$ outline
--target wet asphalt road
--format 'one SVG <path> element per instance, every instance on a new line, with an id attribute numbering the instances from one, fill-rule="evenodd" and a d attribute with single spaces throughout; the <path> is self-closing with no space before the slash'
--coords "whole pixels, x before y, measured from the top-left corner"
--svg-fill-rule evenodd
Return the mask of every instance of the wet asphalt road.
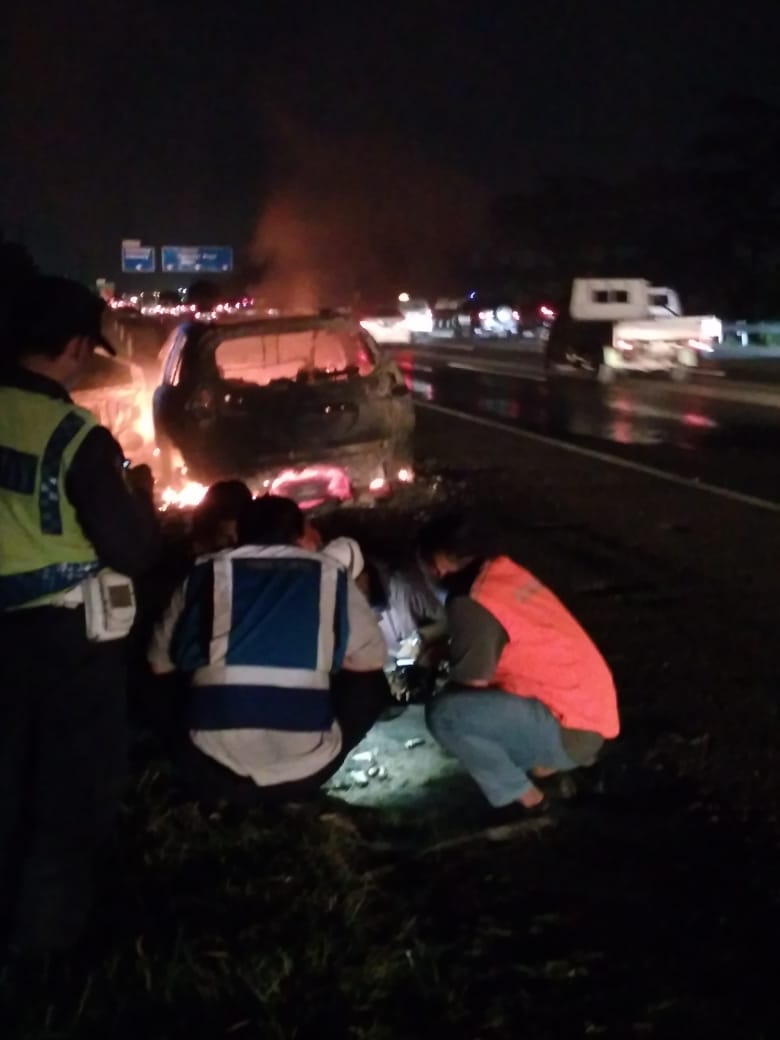
<path id="1" fill-rule="evenodd" d="M 652 466 L 681 476 L 780 503 L 780 387 L 752 386 L 713 380 L 677 385 L 662 377 L 633 376 L 605 386 L 575 373 L 546 378 L 538 359 L 528 355 L 510 375 L 511 363 L 460 351 L 444 348 L 400 348 L 393 351 L 408 385 L 420 401 L 487 418 Z"/>

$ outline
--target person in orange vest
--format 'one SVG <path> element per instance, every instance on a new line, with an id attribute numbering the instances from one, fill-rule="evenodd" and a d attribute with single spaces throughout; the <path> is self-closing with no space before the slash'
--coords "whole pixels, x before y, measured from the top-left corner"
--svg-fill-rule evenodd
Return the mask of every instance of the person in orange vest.
<path id="1" fill-rule="evenodd" d="M 447 621 L 450 646 L 449 685 L 427 705 L 426 721 L 434 737 L 457 759 L 477 783 L 491 805 L 508 818 L 544 812 L 549 806 L 536 781 L 555 773 L 593 764 L 604 742 L 619 735 L 619 721 L 615 686 L 608 665 L 586 632 L 558 598 L 529 571 L 505 556 L 484 557 L 476 551 L 477 538 L 465 517 L 444 516 L 429 523 L 420 533 L 419 554 L 430 574 L 447 588 Z"/>

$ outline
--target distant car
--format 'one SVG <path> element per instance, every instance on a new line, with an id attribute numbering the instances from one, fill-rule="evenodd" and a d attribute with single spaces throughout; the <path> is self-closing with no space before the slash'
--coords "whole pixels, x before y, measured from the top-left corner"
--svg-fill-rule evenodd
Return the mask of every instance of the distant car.
<path id="1" fill-rule="evenodd" d="M 458 309 L 455 316 L 456 334 L 465 338 L 514 338 L 521 334 L 522 328 L 520 312 L 510 304 L 499 301 L 489 301 L 478 298 L 465 300 Z"/>
<path id="2" fill-rule="evenodd" d="M 457 329 L 457 324 L 456 320 L 459 309 L 464 302 L 462 298 L 457 299 L 441 297 L 437 299 L 432 310 L 432 335 L 436 337 L 455 337 Z"/>
<path id="3" fill-rule="evenodd" d="M 142 369 L 126 360 L 95 352 L 71 393 L 74 402 L 93 413 L 102 425 L 109 429 L 120 444 L 126 457 L 134 464 L 151 463 L 155 446 L 151 407 L 151 398 Z"/>
<path id="4" fill-rule="evenodd" d="M 433 311 L 433 336 L 467 339 L 476 338 L 514 338 L 521 335 L 523 327 L 520 311 L 509 303 L 470 296 L 462 300 L 444 299 L 438 300 Z"/>
<path id="5" fill-rule="evenodd" d="M 407 293 L 399 297 L 400 309 L 410 330 L 412 341 L 429 337 L 433 330 L 433 313 L 432 309 L 426 300 L 421 298 L 409 298 Z"/>
<path id="6" fill-rule="evenodd" d="M 360 313 L 359 323 L 373 338 L 378 343 L 410 344 L 412 340 L 411 328 L 405 316 L 398 307 L 380 307 Z"/>
<path id="7" fill-rule="evenodd" d="M 411 444 L 414 422 L 411 396 L 395 363 L 381 356 L 372 338 L 351 318 L 334 315 L 220 320 L 182 325 L 171 334 L 164 357 L 162 380 L 153 397 L 154 423 L 164 470 L 172 472 L 174 448 L 181 454 L 189 478 L 205 484 L 233 476 L 244 480 L 255 490 L 271 489 L 310 506 L 331 499 L 364 501 L 389 493 L 395 485 L 411 480 Z"/>

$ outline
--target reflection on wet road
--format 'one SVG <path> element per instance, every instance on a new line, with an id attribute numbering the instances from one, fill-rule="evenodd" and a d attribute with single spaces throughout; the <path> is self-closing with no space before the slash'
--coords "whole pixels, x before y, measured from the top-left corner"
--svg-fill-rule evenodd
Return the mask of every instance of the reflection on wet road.
<path id="1" fill-rule="evenodd" d="M 715 396 L 695 384 L 679 386 L 652 379 L 630 379 L 605 386 L 589 380 L 562 377 L 546 380 L 531 370 L 528 378 L 480 371 L 419 360 L 410 351 L 400 351 L 395 355 L 408 385 L 419 399 L 474 415 L 487 416 L 506 423 L 610 453 L 688 477 L 775 501 L 780 501 L 780 473 L 777 462 L 780 451 L 780 393 L 776 408 L 752 399 L 748 391 L 739 401 Z"/>

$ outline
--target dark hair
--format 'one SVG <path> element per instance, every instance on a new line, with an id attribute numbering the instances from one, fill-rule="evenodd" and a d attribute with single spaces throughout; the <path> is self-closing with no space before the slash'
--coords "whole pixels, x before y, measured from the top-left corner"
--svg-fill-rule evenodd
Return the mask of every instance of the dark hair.
<path id="1" fill-rule="evenodd" d="M 419 532 L 417 543 L 419 556 L 425 563 L 430 563 L 436 553 L 442 552 L 455 558 L 467 558 L 480 554 L 484 554 L 485 538 L 477 531 L 473 520 L 462 512 L 452 512 L 434 518 L 424 525 Z"/>
<path id="2" fill-rule="evenodd" d="M 210 486 L 201 502 L 195 511 L 195 516 L 208 514 L 220 519 L 227 518 L 237 518 L 252 499 L 252 493 L 245 483 L 239 480 L 226 480 L 217 482 Z"/>
<path id="3" fill-rule="evenodd" d="M 210 487 L 203 499 L 194 511 L 192 521 L 192 534 L 197 539 L 210 539 L 223 522 L 233 520 L 238 521 L 243 511 L 252 500 L 252 493 L 244 483 L 238 480 L 219 481 Z"/>
<path id="4" fill-rule="evenodd" d="M 60 356 L 71 339 L 76 336 L 84 336 L 93 340 L 96 345 L 103 345 L 111 353 L 115 353 L 114 347 L 105 339 L 102 330 L 102 322 L 106 307 L 105 301 L 82 284 L 63 277 L 38 275 L 21 282 L 9 296 L 7 313 L 5 317 L 7 349 L 14 361 L 34 354 L 54 359 Z"/>
<path id="5" fill-rule="evenodd" d="M 239 521 L 239 544 L 274 545 L 292 545 L 301 538 L 304 532 L 304 514 L 296 503 L 290 499 L 280 496 L 266 495 L 250 502 L 242 511 Z"/>

